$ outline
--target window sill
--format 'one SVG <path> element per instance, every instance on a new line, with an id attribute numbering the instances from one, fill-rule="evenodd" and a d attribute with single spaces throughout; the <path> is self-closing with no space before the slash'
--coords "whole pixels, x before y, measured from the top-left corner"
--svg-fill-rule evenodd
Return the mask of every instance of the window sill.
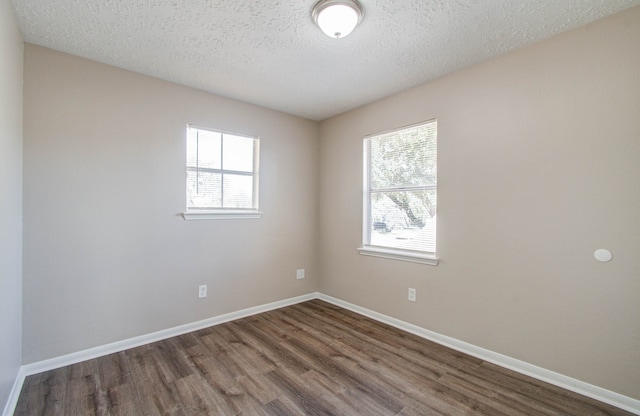
<path id="1" fill-rule="evenodd" d="M 262 212 L 253 210 L 218 210 L 214 211 L 190 211 L 182 213 L 184 220 L 209 220 L 232 219 L 258 219 L 262 217 Z"/>
<path id="2" fill-rule="evenodd" d="M 385 258 L 403 261 L 418 263 L 436 266 L 438 264 L 438 260 L 434 255 L 394 249 L 377 247 L 366 246 L 358 248 L 359 253 L 363 255 Z"/>

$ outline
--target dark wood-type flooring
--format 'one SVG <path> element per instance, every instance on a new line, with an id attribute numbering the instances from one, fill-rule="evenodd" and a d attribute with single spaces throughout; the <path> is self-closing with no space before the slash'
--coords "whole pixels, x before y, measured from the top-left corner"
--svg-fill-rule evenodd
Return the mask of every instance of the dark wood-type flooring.
<path id="1" fill-rule="evenodd" d="M 314 300 L 238 320 L 58 369 L 27 377 L 14 415 L 376 415 L 631 415 L 619 409 L 502 368 L 380 323 L 339 307 L 318 300 Z"/>

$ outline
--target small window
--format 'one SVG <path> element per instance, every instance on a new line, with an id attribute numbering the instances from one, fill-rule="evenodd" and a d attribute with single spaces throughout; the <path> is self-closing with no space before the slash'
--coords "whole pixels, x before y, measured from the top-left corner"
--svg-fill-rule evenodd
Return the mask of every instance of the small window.
<path id="1" fill-rule="evenodd" d="M 428 122 L 364 138 L 364 179 L 363 246 L 359 251 L 364 254 L 437 265 L 436 254 L 437 147 L 437 121 L 433 120 Z"/>
<path id="2" fill-rule="evenodd" d="M 187 126 L 186 196 L 187 200 L 187 212 L 184 219 L 203 218 L 231 218 L 253 216 L 258 214 L 258 180 L 259 138 L 246 136 L 190 126 Z"/>

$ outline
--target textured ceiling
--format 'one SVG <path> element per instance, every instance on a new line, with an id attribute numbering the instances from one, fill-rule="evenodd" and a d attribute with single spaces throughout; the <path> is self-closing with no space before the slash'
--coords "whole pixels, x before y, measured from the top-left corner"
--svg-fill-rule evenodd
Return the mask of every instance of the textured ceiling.
<path id="1" fill-rule="evenodd" d="M 504 53 L 639 4 L 640 0 L 360 0 L 365 10 L 364 20 L 352 34 L 343 39 L 332 39 L 323 34 L 311 21 L 311 9 L 316 0 L 12 0 L 25 41 L 214 93 L 316 120 L 321 120 L 403 90 L 496 55 Z"/>

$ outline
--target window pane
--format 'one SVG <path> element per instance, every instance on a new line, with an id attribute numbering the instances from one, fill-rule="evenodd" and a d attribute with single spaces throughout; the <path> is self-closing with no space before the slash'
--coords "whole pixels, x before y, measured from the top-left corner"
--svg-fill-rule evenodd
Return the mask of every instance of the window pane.
<path id="1" fill-rule="evenodd" d="M 201 167 L 217 169 L 221 169 L 221 134 L 217 132 L 189 127 L 187 134 L 187 167 Z"/>
<path id="2" fill-rule="evenodd" d="M 395 187 L 428 186 L 435 186 L 437 177 L 436 166 L 436 141 L 435 122 L 424 125 L 378 136 L 370 139 L 371 177 L 371 189 L 385 189 Z"/>
<path id="3" fill-rule="evenodd" d="M 215 173 L 191 170 L 187 170 L 187 208 L 213 208 L 221 206 L 221 183 L 222 175 L 219 173 Z"/>
<path id="4" fill-rule="evenodd" d="M 253 172 L 254 140 L 256 139 L 240 136 L 224 134 L 223 153 L 223 169 L 228 170 L 248 172 Z"/>
<path id="5" fill-rule="evenodd" d="M 259 138 L 255 137 L 247 137 L 187 126 L 187 209 L 217 209 L 224 208 L 257 209 L 258 205 L 257 196 L 257 174 L 254 170 L 257 165 L 258 159 Z"/>
<path id="6" fill-rule="evenodd" d="M 386 192 L 372 192 L 370 201 L 371 205 L 370 245 L 430 252 L 435 252 L 436 224 L 436 191 L 431 189 L 426 191 Z"/>
<path id="7" fill-rule="evenodd" d="M 436 248 L 437 142 L 437 121 L 433 121 L 365 138 L 364 143 L 364 170 L 365 186 L 363 245 L 435 254 Z"/>
<path id="8" fill-rule="evenodd" d="M 253 208 L 253 176 L 240 175 L 224 174 L 224 208 Z"/>

